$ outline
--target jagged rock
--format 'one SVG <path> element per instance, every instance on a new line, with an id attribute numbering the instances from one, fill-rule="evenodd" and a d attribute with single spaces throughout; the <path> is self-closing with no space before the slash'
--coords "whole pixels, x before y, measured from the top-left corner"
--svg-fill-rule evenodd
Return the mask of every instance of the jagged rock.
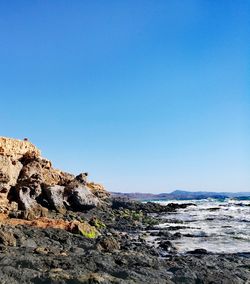
<path id="1" fill-rule="evenodd" d="M 35 173 L 39 173 L 40 174 L 42 178 L 41 183 L 42 183 L 47 186 L 51 186 L 59 184 L 62 185 L 69 183 L 70 181 L 74 179 L 74 175 L 69 174 L 56 169 L 52 168 L 51 162 L 49 160 L 38 158 L 33 159 L 35 160 L 31 160 L 27 161 L 26 159 L 25 165 L 24 165 L 20 175 L 20 179 L 28 178 L 29 177 Z"/>
<path id="2" fill-rule="evenodd" d="M 92 183 L 88 186 L 87 179 L 88 173 L 82 173 L 76 176 L 53 168 L 50 161 L 41 157 L 41 153 L 34 145 L 27 141 L 23 141 L 9 138 L 0 137 L 0 211 L 5 213 L 11 202 L 16 202 L 19 210 L 27 211 L 31 215 L 32 210 L 35 216 L 39 216 L 43 210 L 43 207 L 54 209 L 59 212 L 64 214 L 66 209 L 79 210 L 86 210 L 98 206 L 101 202 L 98 200 L 107 197 L 107 192 L 99 185 Z"/>
<path id="3" fill-rule="evenodd" d="M 27 179 L 31 177 L 32 175 L 37 174 L 42 175 L 42 167 L 38 160 L 34 160 L 32 161 L 31 161 L 25 165 L 23 167 L 20 174 L 19 179 Z"/>
<path id="4" fill-rule="evenodd" d="M 71 205 L 72 209 L 77 211 L 86 210 L 100 205 L 100 201 L 99 200 L 90 190 L 86 185 L 86 174 L 80 174 L 65 187 L 65 194 L 70 205 Z"/>
<path id="5" fill-rule="evenodd" d="M 79 182 L 84 185 L 88 184 L 87 183 L 87 179 L 88 173 L 82 173 L 78 175 L 75 177 L 75 180 Z"/>
<path id="6" fill-rule="evenodd" d="M 64 193 L 65 189 L 63 186 L 55 185 L 56 186 L 46 187 L 43 190 L 44 196 L 47 200 L 50 206 L 58 212 L 64 214 L 66 210 L 64 204 Z"/>
<path id="7" fill-rule="evenodd" d="M 59 185 L 66 185 L 71 181 L 74 179 L 74 175 L 69 174 L 56 169 L 50 168 L 51 169 L 43 168 L 42 169 L 43 179 L 43 183 L 48 186 Z"/>

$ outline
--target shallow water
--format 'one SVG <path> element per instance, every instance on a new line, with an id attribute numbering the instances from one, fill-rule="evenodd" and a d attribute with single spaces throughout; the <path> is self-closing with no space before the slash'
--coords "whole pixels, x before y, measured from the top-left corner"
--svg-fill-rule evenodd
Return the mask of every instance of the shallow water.
<path id="1" fill-rule="evenodd" d="M 184 209 L 180 209 L 175 213 L 165 215 L 166 223 L 160 225 L 160 227 L 168 228 L 173 232 L 179 232 L 183 235 L 181 239 L 173 241 L 173 243 L 179 252 L 184 252 L 200 248 L 206 249 L 211 252 L 227 253 L 250 252 L 250 201 L 244 201 L 224 200 L 226 201 L 210 200 L 204 200 L 170 201 L 158 202 L 163 205 L 170 203 L 185 203 L 190 202 L 195 204 L 198 206 L 190 206 Z"/>

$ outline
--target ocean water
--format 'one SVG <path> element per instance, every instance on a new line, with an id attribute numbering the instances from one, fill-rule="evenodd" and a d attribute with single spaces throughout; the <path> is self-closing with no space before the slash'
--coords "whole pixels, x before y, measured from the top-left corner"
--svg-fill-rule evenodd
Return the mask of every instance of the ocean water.
<path id="1" fill-rule="evenodd" d="M 159 226 L 161 227 L 168 228 L 173 233 L 180 232 L 183 236 L 179 239 L 172 242 L 180 253 L 200 248 L 206 249 L 208 251 L 212 252 L 227 253 L 250 252 L 250 201 L 239 201 L 227 199 L 223 201 L 208 199 L 203 200 L 168 201 L 160 202 L 160 204 L 165 205 L 169 203 L 185 203 L 190 202 L 196 204 L 196 206 L 190 206 L 184 209 L 179 209 L 176 213 L 166 214 L 163 218 L 167 221 Z"/>

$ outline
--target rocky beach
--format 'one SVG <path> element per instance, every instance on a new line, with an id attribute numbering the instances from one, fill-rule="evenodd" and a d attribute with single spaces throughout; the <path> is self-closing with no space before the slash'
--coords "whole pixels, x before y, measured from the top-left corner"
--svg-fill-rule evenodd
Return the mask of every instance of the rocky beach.
<path id="1" fill-rule="evenodd" d="M 250 283 L 250 251 L 229 252 L 225 251 L 212 251 L 190 245 L 190 249 L 178 250 L 178 243 L 187 238 L 187 234 L 182 229 L 184 220 L 177 217 L 190 208 L 198 208 L 196 203 L 190 202 L 160 204 L 151 202 L 144 203 L 110 195 L 106 189 L 101 185 L 88 181 L 88 173 L 82 173 L 75 175 L 55 169 L 50 161 L 42 157 L 40 150 L 26 139 L 22 140 L 0 137 L 0 283 L 121 283 L 156 283 L 219 284 Z M 176 226 L 179 221 L 179 228 L 171 229 L 171 222 Z"/>

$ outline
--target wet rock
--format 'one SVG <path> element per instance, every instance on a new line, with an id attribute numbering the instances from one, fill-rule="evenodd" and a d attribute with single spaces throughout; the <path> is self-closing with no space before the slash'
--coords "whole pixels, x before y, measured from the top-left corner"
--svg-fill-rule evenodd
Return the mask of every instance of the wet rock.
<path id="1" fill-rule="evenodd" d="M 177 209 L 184 208 L 195 204 L 189 203 L 183 204 L 171 203 L 165 206 L 161 205 L 157 203 L 150 202 L 144 203 L 136 201 L 133 201 L 126 198 L 114 198 L 114 197 L 110 200 L 112 200 L 112 208 L 115 209 L 122 209 L 120 208 L 136 211 L 142 211 L 146 213 L 158 213 L 175 212 Z"/>
<path id="2" fill-rule="evenodd" d="M 176 252 L 176 249 L 170 241 L 161 241 L 161 244 L 160 242 L 159 247 L 163 249 L 164 251 L 174 253 L 172 252 Z"/>
<path id="3" fill-rule="evenodd" d="M 20 216 L 25 219 L 30 220 L 34 219 L 35 217 L 46 216 L 47 216 L 48 212 L 48 209 L 45 208 L 38 204 L 34 198 L 33 200 L 31 193 L 31 189 L 28 187 L 24 186 L 20 188 L 19 188 L 17 193 L 18 195 L 17 199 L 18 207 L 22 212 L 23 214 Z"/>
<path id="4" fill-rule="evenodd" d="M 192 251 L 189 251 L 186 253 L 191 254 L 208 254 L 208 251 L 205 249 L 199 248 L 201 249 L 196 249 Z"/>

